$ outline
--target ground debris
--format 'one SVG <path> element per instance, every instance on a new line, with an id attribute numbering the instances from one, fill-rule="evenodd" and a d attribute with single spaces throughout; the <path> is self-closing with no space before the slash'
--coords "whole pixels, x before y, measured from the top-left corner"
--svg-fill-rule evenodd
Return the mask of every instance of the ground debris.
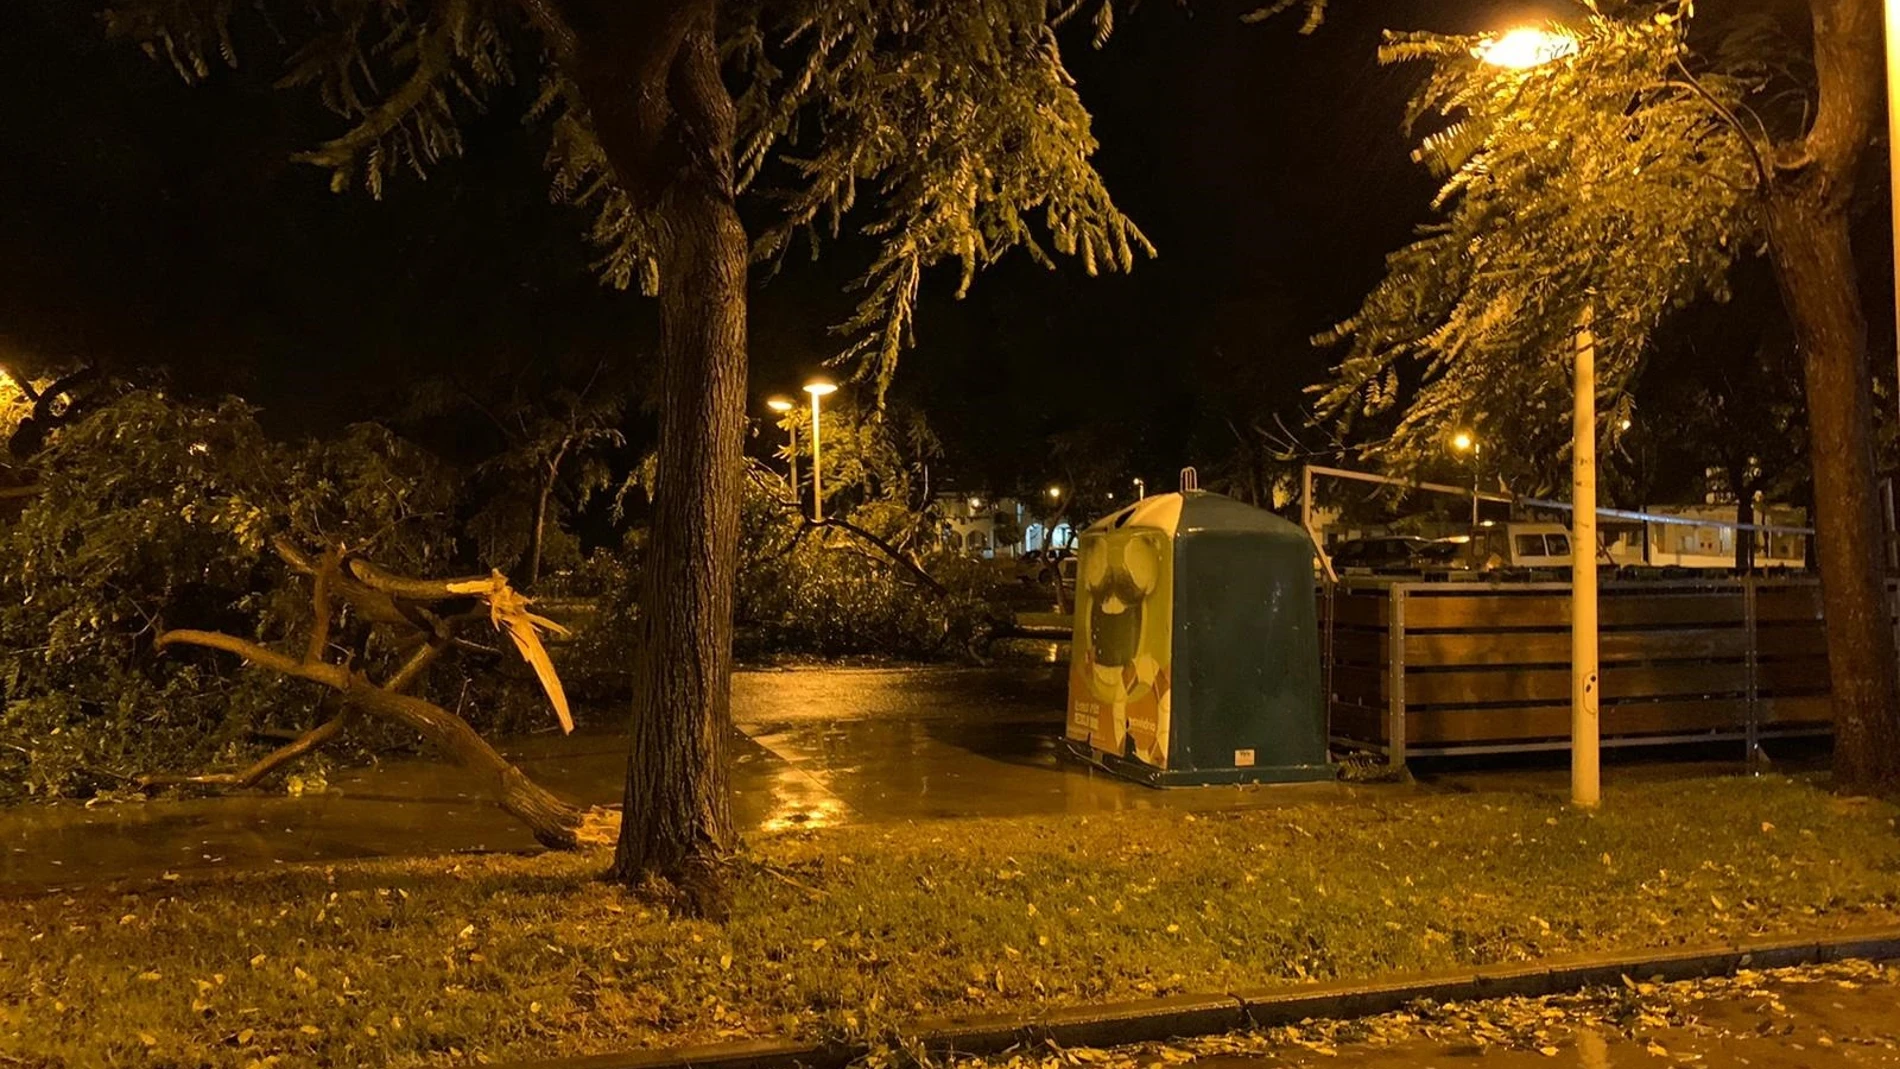
<path id="1" fill-rule="evenodd" d="M 1675 1053 L 1654 1036 L 1662 1030 L 1706 1041 L 1780 1030 L 1791 1018 L 1781 996 L 1791 988 L 1827 984 L 1847 991 L 1875 985 L 1893 986 L 1900 999 L 1900 965 L 1851 960 L 1823 964 L 1763 970 L 1741 970 L 1732 975 L 1668 983 L 1633 981 L 1562 995 L 1441 1003 L 1423 999 L 1404 1010 L 1368 1018 L 1319 1020 L 1206 1037 L 1109 1049 L 1051 1047 L 1013 1052 L 1000 1058 L 955 1060 L 951 1069 L 1054 1069 L 1084 1065 L 1101 1069 L 1144 1069 L 1218 1058 L 1276 1058 L 1303 1051 L 1332 1056 L 1348 1045 L 1374 1048 L 1424 1042 L 1535 1052 L 1554 1058 L 1560 1051 L 1555 1042 L 1581 1030 L 1624 1038 L 1653 1056 L 1691 1063 L 1701 1056 Z M 1710 1021 L 1702 1011 L 1711 1001 L 1758 1002 L 1760 1015 L 1745 1028 Z"/>

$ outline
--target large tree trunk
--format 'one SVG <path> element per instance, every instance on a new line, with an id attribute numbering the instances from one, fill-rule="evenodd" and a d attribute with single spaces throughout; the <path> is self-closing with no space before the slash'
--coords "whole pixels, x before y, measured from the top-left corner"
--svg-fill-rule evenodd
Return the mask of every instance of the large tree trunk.
<path id="1" fill-rule="evenodd" d="M 1835 727 L 1834 779 L 1841 790 L 1860 792 L 1900 788 L 1900 672 L 1883 581 L 1880 524 L 1874 470 L 1871 379 L 1845 206 L 1827 203 L 1813 184 L 1781 191 L 1770 199 L 1769 216 L 1776 263 L 1803 358 L 1813 474 L 1818 556 L 1822 580 Z"/>
<path id="2" fill-rule="evenodd" d="M 1881 113 L 1881 0 L 1811 0 L 1816 95 L 1813 124 L 1798 144 L 1784 147 L 1766 201 L 1771 250 L 1804 365 L 1814 486 L 1816 542 L 1823 587 L 1835 726 L 1835 778 L 1838 789 L 1855 792 L 1900 790 L 1900 669 L 1885 597 L 1874 470 L 1872 399 L 1865 329 L 1851 247 L 1848 211 L 1860 162 Z"/>
<path id="3" fill-rule="evenodd" d="M 640 646 L 636 653 L 630 753 L 623 818 L 611 875 L 627 883 L 660 876 L 684 892 L 687 908 L 709 915 L 726 908 L 718 863 L 735 841 L 727 793 L 732 591 L 736 568 L 747 362 L 746 334 L 748 242 L 736 209 L 733 167 L 736 109 L 721 76 L 717 43 L 718 0 L 519 0 L 581 93 L 602 152 L 633 205 L 652 217 L 660 276 L 661 344 L 660 439 L 653 516 L 642 580 Z"/>
<path id="4" fill-rule="evenodd" d="M 701 911 L 719 913 L 714 865 L 733 842 L 726 769 L 732 630 L 747 365 L 746 306 L 747 242 L 728 187 L 695 181 L 678 184 L 661 201 L 670 225 L 661 298 L 663 398 L 655 508 L 642 579 L 642 641 L 636 664 L 631 756 L 614 874 L 629 882 L 651 874 L 667 877 L 694 898 Z"/>
<path id="5" fill-rule="evenodd" d="M 733 101 L 720 76 L 714 0 L 573 0 L 563 6 L 572 38 L 555 40 L 582 91 L 600 144 L 633 202 L 653 215 L 661 283 L 661 402 L 657 484 L 643 576 L 640 649 L 636 652 L 631 754 L 613 876 L 630 883 L 657 876 L 676 885 L 693 911 L 717 915 L 725 909 L 719 862 L 735 841 L 726 787 L 733 588 L 736 566 L 746 386 L 748 241 L 736 209 L 732 154 L 736 123 Z"/>

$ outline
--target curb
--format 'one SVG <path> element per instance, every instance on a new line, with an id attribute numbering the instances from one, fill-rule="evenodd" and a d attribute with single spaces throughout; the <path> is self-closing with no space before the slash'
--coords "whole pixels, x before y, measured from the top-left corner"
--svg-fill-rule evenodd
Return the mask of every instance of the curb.
<path id="1" fill-rule="evenodd" d="M 1292 1024 L 1309 1018 L 1345 1019 L 1390 1013 L 1418 1000 L 1467 1001 L 1516 996 L 1539 997 L 1617 983 L 1623 975 L 1668 982 L 1731 974 L 1741 968 L 1767 969 L 1852 959 L 1900 959 L 1900 927 L 1817 938 L 1761 941 L 1561 958 L 1545 962 L 1400 977 L 1385 981 L 1333 983 L 1268 988 L 1217 995 L 1187 995 L 1055 1010 L 1033 1017 L 994 1015 L 951 1017 L 917 1022 L 908 1031 L 930 1054 L 980 1056 L 1047 1041 L 1066 1047 L 1108 1047 Z M 701 1046 L 648 1049 L 507 1065 L 504 1069 L 842 1069 L 867 1052 L 864 1046 L 759 1040 Z"/>

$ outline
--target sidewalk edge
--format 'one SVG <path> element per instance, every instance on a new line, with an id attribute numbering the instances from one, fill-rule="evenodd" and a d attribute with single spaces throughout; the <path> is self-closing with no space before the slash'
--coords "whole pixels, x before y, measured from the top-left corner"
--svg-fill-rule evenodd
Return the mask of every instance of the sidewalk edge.
<path id="1" fill-rule="evenodd" d="M 1107 1047 L 1295 1023 L 1310 1018 L 1348 1019 L 1392 1012 L 1423 998 L 1443 1002 L 1557 994 L 1631 979 L 1674 981 L 1729 974 L 1739 969 L 1763 969 L 1857 959 L 1900 960 L 1900 927 L 1839 933 L 1825 938 L 1782 939 L 1589 955 L 1383 980 L 1267 988 L 1219 995 L 1192 995 L 1059 1009 L 1034 1016 L 1004 1015 L 942 1018 L 914 1023 L 908 1033 L 936 1055 L 989 1055 L 1021 1045 L 1052 1041 L 1063 1046 Z M 865 1053 L 864 1047 L 757 1040 L 704 1046 L 650 1049 L 511 1064 L 504 1069 L 841 1069 Z"/>

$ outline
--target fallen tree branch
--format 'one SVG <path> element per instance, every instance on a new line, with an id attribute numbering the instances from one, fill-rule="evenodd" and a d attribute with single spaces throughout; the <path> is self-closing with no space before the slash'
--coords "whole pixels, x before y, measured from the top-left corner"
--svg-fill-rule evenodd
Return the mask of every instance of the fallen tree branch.
<path id="1" fill-rule="evenodd" d="M 472 596 L 448 586 L 462 581 L 418 580 L 391 575 L 360 559 L 350 560 L 346 571 L 341 550 L 330 550 L 318 562 L 281 538 L 273 546 L 291 570 L 312 576 L 311 627 L 303 658 L 295 658 L 253 641 L 221 632 L 186 629 L 166 631 L 155 639 L 158 649 L 187 645 L 230 653 L 267 670 L 327 687 L 336 693 L 342 712 L 241 772 L 190 777 L 148 777 L 149 783 L 178 782 L 247 785 L 333 738 L 345 725 L 345 713 L 361 712 L 395 721 L 417 732 L 455 763 L 478 774 L 502 808 L 525 822 L 540 843 L 557 848 L 575 848 L 583 812 L 534 783 L 458 715 L 430 701 L 405 693 L 443 652 L 455 645 L 477 646 L 453 636 L 449 622 L 408 599 L 437 601 Z M 399 645 L 406 639 L 423 639 L 399 669 L 379 684 L 359 669 L 326 661 L 336 596 L 359 609 L 368 619 L 400 629 Z M 491 585 L 508 595 L 505 580 L 497 574 L 468 582 Z M 487 614 L 469 613 L 449 618 L 459 621 L 484 618 Z M 568 724 L 564 703 L 557 700 L 556 709 Z"/>
<path id="2" fill-rule="evenodd" d="M 210 785 L 246 788 L 254 786 L 275 770 L 306 755 L 337 737 L 356 711 L 346 707 L 289 743 L 274 750 L 241 771 L 192 775 L 166 774 L 150 774 L 137 777 L 136 782 L 140 788 L 180 785 Z"/>
<path id="3" fill-rule="evenodd" d="M 950 590 L 912 558 L 898 550 L 883 538 L 846 520 L 827 516 L 824 520 L 814 521 L 807 518 L 805 522 L 809 526 L 841 529 L 876 547 L 887 559 L 901 566 L 921 583 L 940 596 L 950 596 Z"/>
<path id="4" fill-rule="evenodd" d="M 456 589 L 467 585 L 488 583 L 492 577 L 484 575 L 445 580 L 434 580 L 399 576 L 381 569 L 365 560 L 358 558 L 349 561 L 349 571 L 356 579 L 372 589 L 395 598 L 426 602 L 436 602 L 471 597 L 469 593 Z"/>

